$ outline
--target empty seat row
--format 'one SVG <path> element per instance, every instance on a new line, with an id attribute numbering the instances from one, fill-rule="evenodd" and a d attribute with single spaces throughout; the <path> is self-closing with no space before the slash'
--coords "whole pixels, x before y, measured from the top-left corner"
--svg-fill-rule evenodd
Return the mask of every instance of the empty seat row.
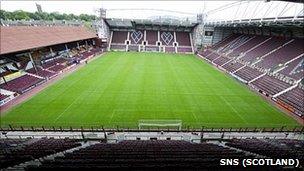
<path id="1" fill-rule="evenodd" d="M 20 77 L 19 77 L 7 82 L 0 85 L 0 88 L 20 93 L 23 93 L 29 90 L 30 89 L 45 80 L 31 75 L 26 74 Z"/>
<path id="2" fill-rule="evenodd" d="M 244 153 L 221 146 L 208 143 L 198 143 L 198 144 L 182 141 L 165 140 L 147 141 L 128 141 L 123 141 L 116 144 L 100 143 L 78 150 L 61 157 L 57 157 L 53 160 L 43 161 L 41 166 L 30 167 L 26 168 L 29 170 L 53 168 L 63 169 L 80 168 L 84 169 L 95 168 L 112 169 L 119 168 L 123 168 L 145 170 L 146 168 L 163 169 L 171 169 L 175 168 L 194 169 L 214 168 L 218 167 L 220 158 L 239 158 L 252 157 L 254 156 L 249 156 Z"/>
<path id="3" fill-rule="evenodd" d="M 35 68 L 32 68 L 28 70 L 26 70 L 26 72 L 40 76 L 45 78 L 47 78 L 45 77 L 50 78 L 56 75 L 56 73 L 54 72 L 49 71 L 44 69 L 42 69 L 38 67 L 36 69 L 38 70 L 35 70 Z"/>
<path id="4" fill-rule="evenodd" d="M 244 80 L 248 82 L 254 79 L 263 74 L 263 73 L 259 71 L 256 69 L 252 68 L 248 66 L 245 66 L 245 67 L 241 69 L 234 73 L 234 74 L 238 76 Z"/>
<path id="5" fill-rule="evenodd" d="M 274 95 L 290 87 L 291 85 L 285 82 L 268 75 L 266 75 L 252 82 L 253 85 L 257 88 L 265 92 L 270 95 Z"/>
<path id="6" fill-rule="evenodd" d="M 76 147 L 82 145 L 75 140 L 65 139 L 31 139 L 26 141 L 20 140 L 8 143 L 8 141 L 12 141 L 10 140 L 4 140 L 0 141 L 1 146 L 0 147 L 0 155 L 0 168 L 7 168 L 7 167 L 16 165 L 24 162 L 32 160 L 52 154 Z"/>
<path id="7" fill-rule="evenodd" d="M 298 87 L 295 88 L 277 97 L 277 99 L 286 104 L 292 107 L 293 111 L 292 111 L 301 116 L 303 116 L 304 112 L 304 105 L 303 101 L 304 97 L 304 90 L 298 86 Z"/>

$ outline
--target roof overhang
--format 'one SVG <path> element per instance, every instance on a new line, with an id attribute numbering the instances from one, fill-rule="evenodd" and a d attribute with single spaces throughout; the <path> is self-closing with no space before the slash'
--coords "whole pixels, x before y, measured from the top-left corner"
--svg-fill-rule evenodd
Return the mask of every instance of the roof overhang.
<path id="1" fill-rule="evenodd" d="M 1 34 L 0 41 L 1 46 L 0 47 L 0 55 L 11 53 L 24 51 L 34 49 L 65 43 L 95 38 L 98 36 L 95 33 L 90 31 L 85 27 L 65 26 L 16 26 L 2 27 L 1 25 L 0 30 Z"/>
<path id="2" fill-rule="evenodd" d="M 304 25 L 304 20 L 303 22 L 304 16 L 300 16 L 296 18 L 292 17 L 286 17 L 272 18 L 252 19 L 237 20 L 223 21 L 209 22 L 205 23 L 205 26 L 222 27 L 303 27 Z"/>
<path id="3" fill-rule="evenodd" d="M 133 20 L 126 19 L 128 20 L 122 19 L 106 19 L 105 21 L 109 26 L 111 30 L 134 30 L 138 29 L 153 30 L 157 30 L 176 31 L 190 31 L 199 24 L 195 22 L 185 21 L 167 21 L 169 20 L 163 21 L 158 21 L 145 19 L 141 20 L 137 19 Z"/>

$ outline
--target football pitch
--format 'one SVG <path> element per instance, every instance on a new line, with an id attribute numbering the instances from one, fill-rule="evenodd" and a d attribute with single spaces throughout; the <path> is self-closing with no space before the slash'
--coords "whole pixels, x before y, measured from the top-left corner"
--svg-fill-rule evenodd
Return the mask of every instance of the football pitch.
<path id="1" fill-rule="evenodd" d="M 79 127 L 103 126 L 107 128 L 116 128 L 117 126 L 127 128 L 137 128 L 139 120 L 182 120 L 183 127 L 197 128 L 206 127 L 222 127 L 226 128 L 247 127 L 280 127 L 285 126 L 290 127 L 299 126 L 296 121 L 274 107 L 262 98 L 237 81 L 214 68 L 209 64 L 193 55 L 131 52 L 109 52 L 80 68 L 76 71 L 55 83 L 28 100 L 1 115 L 1 127 L 6 127 L 10 124 L 14 126 L 32 127 L 60 127 Z"/>

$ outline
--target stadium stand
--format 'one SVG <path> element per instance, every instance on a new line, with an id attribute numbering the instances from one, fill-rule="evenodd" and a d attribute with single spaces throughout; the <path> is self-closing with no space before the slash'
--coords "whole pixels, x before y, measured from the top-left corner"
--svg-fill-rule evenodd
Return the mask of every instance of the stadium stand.
<path id="1" fill-rule="evenodd" d="M 156 43 L 158 40 L 158 32 L 156 31 L 147 30 L 146 33 L 146 40 L 149 46 L 150 45 L 156 45 Z"/>
<path id="2" fill-rule="evenodd" d="M 263 91 L 267 94 L 270 95 L 274 95 L 290 87 L 291 85 L 274 77 L 267 75 L 264 76 L 252 82 L 253 85 L 259 89 Z"/>
<path id="3" fill-rule="evenodd" d="M 172 46 L 174 41 L 174 32 L 170 32 L 170 31 L 168 32 L 164 31 L 160 31 L 160 40 L 162 44 L 168 46 Z"/>
<path id="4" fill-rule="evenodd" d="M 267 39 L 267 41 L 263 41 L 265 42 L 261 44 L 249 52 L 245 54 L 245 56 L 240 60 L 248 62 L 252 62 L 256 61 L 256 59 L 268 54 L 275 50 L 281 46 L 288 42 L 288 40 L 282 38 L 272 37 L 270 38 L 272 39 Z"/>
<path id="5" fill-rule="evenodd" d="M 5 89 L 11 91 L 17 92 L 21 94 L 29 90 L 42 83 L 46 80 L 37 77 L 26 74 L 20 77 L 19 77 L 7 82 L 0 85 L 0 88 Z"/>
<path id="6" fill-rule="evenodd" d="M 219 57 L 212 61 L 212 62 L 218 66 L 221 66 L 226 63 L 230 61 L 231 59 L 228 58 L 224 56 L 221 56 Z"/>
<path id="7" fill-rule="evenodd" d="M 165 52 L 174 53 L 175 51 L 175 47 L 170 46 L 166 46 L 165 48 Z"/>
<path id="8" fill-rule="evenodd" d="M 110 143 L 103 141 L 92 140 L 87 142 L 81 139 L 63 139 L 42 138 L 38 139 L 0 139 L 0 145 L 1 157 L 0 164 L 1 168 L 14 169 L 37 170 L 53 170 L 57 169 L 74 170 L 103 169 L 111 170 L 116 169 L 141 170 L 169 170 L 173 169 L 182 170 L 213 170 L 217 169 L 224 170 L 243 170 L 243 167 L 233 166 L 219 166 L 220 159 L 248 159 L 257 157 L 262 158 L 287 158 L 300 160 L 300 166 L 303 165 L 304 155 L 304 144 L 303 140 L 291 139 L 232 139 L 228 140 L 199 142 L 193 143 L 181 140 L 123 140 L 116 143 Z M 264 166 L 256 168 L 253 165 L 249 170 L 261 169 L 282 170 L 279 166 Z M 28 164 L 19 165 L 25 162 Z"/>
<path id="9" fill-rule="evenodd" d="M 286 76 L 287 77 L 297 80 L 299 80 L 303 78 L 304 64 L 304 57 L 302 54 L 302 57 L 298 58 L 287 64 L 283 70 L 279 71 L 279 73 L 278 74 L 284 77 Z"/>
<path id="10" fill-rule="evenodd" d="M 232 52 L 243 44 L 244 44 L 252 38 L 252 36 L 248 35 L 242 35 L 238 37 L 227 44 L 219 49 L 218 50 L 219 52 L 228 54 Z"/>
<path id="11" fill-rule="evenodd" d="M 110 48 L 113 49 L 117 50 L 121 50 L 125 51 L 126 49 L 126 45 L 121 45 L 111 44 Z"/>
<path id="12" fill-rule="evenodd" d="M 244 54 L 255 46 L 265 41 L 266 39 L 267 41 L 267 37 L 261 36 L 255 36 L 254 38 L 243 44 L 234 50 L 233 51 L 231 54 L 228 55 L 233 56 L 241 56 L 239 55 Z"/>
<path id="13" fill-rule="evenodd" d="M 0 139 L 0 144 L 1 150 L 0 148 L 1 153 L 0 158 L 0 168 L 7 168 L 7 167 L 16 165 L 24 162 L 29 161 L 52 154 L 76 147 L 81 145 L 76 141 L 78 140 L 64 139 L 28 139 L 30 140 L 22 139 L 12 140 Z"/>
<path id="14" fill-rule="evenodd" d="M 299 55 L 303 55 L 304 51 L 303 47 L 304 41 L 304 40 L 300 39 L 295 39 L 297 40 L 292 40 L 287 43 L 279 49 L 278 49 L 272 53 L 264 57 L 261 62 L 257 63 L 258 66 L 264 68 L 271 68 L 280 64 L 284 64 L 289 61 L 299 56 Z"/>
<path id="15" fill-rule="evenodd" d="M 132 21 L 122 21 L 119 19 L 107 19 L 105 20 L 108 24 L 109 28 L 111 32 L 111 39 L 109 43 L 109 49 L 113 50 L 126 51 L 155 51 L 173 53 L 193 53 L 193 47 L 191 41 L 191 34 L 188 30 L 183 31 L 184 28 L 180 28 L 175 30 L 161 29 L 157 30 L 150 28 L 145 27 L 138 29 L 136 28 L 146 24 L 150 24 L 154 25 L 158 27 L 162 25 L 162 23 L 154 23 L 149 20 L 145 20 L 139 21 L 136 20 Z M 195 27 L 195 25 L 187 25 L 186 28 L 191 28 Z M 176 27 L 179 27 L 179 23 L 176 23 Z M 131 31 L 125 31 L 127 27 Z"/>
<path id="16" fill-rule="evenodd" d="M 247 151 L 265 156 L 273 158 L 296 158 L 303 162 L 304 158 L 304 142 L 302 141 L 294 140 L 276 139 L 278 140 L 268 139 L 232 139 L 225 144 L 229 146 Z"/>
<path id="17" fill-rule="evenodd" d="M 232 73 L 233 72 L 237 71 L 239 69 L 244 66 L 244 65 L 238 62 L 233 60 L 233 61 L 227 63 L 222 66 L 225 70 Z"/>
<path id="18" fill-rule="evenodd" d="M 76 60 L 86 60 L 96 55 L 99 55 L 104 50 L 95 44 L 99 41 L 94 33 L 81 26 L 59 26 L 55 25 L 51 27 L 47 26 L 20 26 L 1 26 L 1 42 L 6 42 L 1 47 L 1 57 L 8 66 L 11 62 L 11 67 L 3 66 L 1 75 L 10 78 L 17 71 L 21 73 L 25 71 L 26 73 L 19 76 L 15 76 L 7 81 L 1 82 L 0 88 L 15 92 L 22 94 L 54 77 L 63 70 L 69 68 L 74 65 Z M 29 63 L 35 65 L 28 69 L 26 68 Z M 12 66 L 14 70 L 12 71 Z"/>
<path id="19" fill-rule="evenodd" d="M 57 73 L 60 72 L 66 68 L 66 66 L 61 64 L 56 64 L 58 65 L 55 65 L 47 69 L 49 70 Z"/>
<path id="20" fill-rule="evenodd" d="M 176 41 L 178 42 L 179 46 L 190 46 L 191 48 L 190 36 L 189 38 L 189 33 L 183 32 L 176 32 Z"/>
<path id="21" fill-rule="evenodd" d="M 131 32 L 130 31 L 130 36 L 131 44 L 142 44 L 142 42 L 144 39 L 144 30 L 139 30 Z"/>
<path id="22" fill-rule="evenodd" d="M 122 31 L 114 31 L 112 35 L 112 43 L 114 43 L 125 44 L 125 40 L 127 40 L 127 38 L 128 32 Z"/>
<path id="23" fill-rule="evenodd" d="M 184 141 L 172 141 L 168 140 L 148 141 L 122 141 L 116 144 L 102 143 L 98 143 L 71 153 L 67 154 L 63 157 L 58 157 L 53 161 L 44 161 L 40 167 L 29 167 L 28 170 L 45 169 L 90 169 L 94 168 L 103 169 L 130 169 L 135 170 L 158 169 L 164 170 L 165 169 L 172 169 L 176 168 L 181 169 L 200 169 L 213 168 L 218 167 L 219 159 L 213 157 L 220 154 L 225 158 L 237 158 L 250 157 L 241 152 L 217 145 L 209 143 L 197 143 L 197 144 Z"/>
<path id="24" fill-rule="evenodd" d="M 241 70 L 236 71 L 235 74 L 236 75 L 248 82 L 262 75 L 263 73 L 258 70 L 248 66 L 244 66 L 246 67 L 239 69 Z"/>
<path id="25" fill-rule="evenodd" d="M 235 34 L 233 34 L 227 37 L 221 41 L 215 44 L 211 47 L 212 49 L 217 50 L 221 47 L 227 46 L 226 45 L 234 40 L 240 36 L 241 35 Z"/>
<path id="26" fill-rule="evenodd" d="M 221 41 L 208 48 L 198 52 L 198 54 L 207 60 L 212 62 L 214 65 L 219 66 L 241 81 L 254 87 L 258 91 L 270 97 L 279 96 L 276 102 L 293 113 L 301 117 L 303 116 L 303 106 L 296 102 L 301 98 L 296 93 L 302 93 L 301 89 L 295 87 L 303 77 L 303 56 L 304 50 L 302 46 L 304 42 L 303 39 L 295 38 L 284 38 L 273 36 L 265 36 L 257 35 L 257 36 L 237 34 L 232 34 Z"/>
<path id="27" fill-rule="evenodd" d="M 139 51 L 139 46 L 137 45 L 129 45 L 128 48 L 129 51 Z"/>
<path id="28" fill-rule="evenodd" d="M 191 53 L 193 51 L 191 46 L 189 47 L 177 47 L 177 52 L 182 53 Z"/>
<path id="29" fill-rule="evenodd" d="M 61 64 L 65 62 L 66 62 L 66 60 L 62 58 L 52 58 L 52 59 L 42 63 L 42 67 L 45 69 L 46 69 L 56 66 L 57 64 Z"/>
<path id="30" fill-rule="evenodd" d="M 10 96 L 0 93 L 0 101 L 1 101 L 9 97 Z"/>
<path id="31" fill-rule="evenodd" d="M 280 104 L 290 111 L 295 113 L 298 115 L 303 117 L 304 109 L 304 105 L 303 101 L 304 97 L 304 92 L 303 88 L 300 87 L 302 86 L 299 86 L 277 97 L 279 104 Z"/>
<path id="32" fill-rule="evenodd" d="M 196 53 L 202 56 L 206 57 L 212 53 L 214 53 L 209 49 L 204 49 L 204 51 L 199 51 Z"/>
<path id="33" fill-rule="evenodd" d="M 35 68 L 37 69 L 37 71 L 33 68 L 26 70 L 26 72 L 36 75 L 46 78 L 50 78 L 49 79 L 54 77 L 55 75 L 56 77 L 56 73 L 54 72 L 49 71 L 44 69 L 42 69 L 39 67 Z"/>
<path id="34" fill-rule="evenodd" d="M 220 55 L 215 52 L 212 53 L 207 56 L 206 55 L 206 59 L 209 59 L 207 60 L 212 61 L 220 57 L 222 55 Z"/>

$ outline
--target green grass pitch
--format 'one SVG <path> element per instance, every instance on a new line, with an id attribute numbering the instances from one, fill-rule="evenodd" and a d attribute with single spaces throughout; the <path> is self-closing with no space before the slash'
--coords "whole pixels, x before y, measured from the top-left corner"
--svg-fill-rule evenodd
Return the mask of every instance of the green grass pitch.
<path id="1" fill-rule="evenodd" d="M 111 52 L 95 60 L 47 88 L 30 99 L 5 113 L 1 117 L 1 127 L 7 127 L 9 123 L 14 126 L 21 126 L 28 127 L 33 126 L 78 127 L 103 126 L 107 128 L 125 127 L 136 128 L 139 119 L 177 119 L 182 120 L 184 126 L 188 126 L 192 128 L 211 127 L 277 127 L 286 126 L 290 127 L 299 126 L 296 121 L 281 112 L 262 98 L 234 79 L 220 72 L 204 61 L 197 58 L 193 55 L 174 54 L 123 52 Z"/>

